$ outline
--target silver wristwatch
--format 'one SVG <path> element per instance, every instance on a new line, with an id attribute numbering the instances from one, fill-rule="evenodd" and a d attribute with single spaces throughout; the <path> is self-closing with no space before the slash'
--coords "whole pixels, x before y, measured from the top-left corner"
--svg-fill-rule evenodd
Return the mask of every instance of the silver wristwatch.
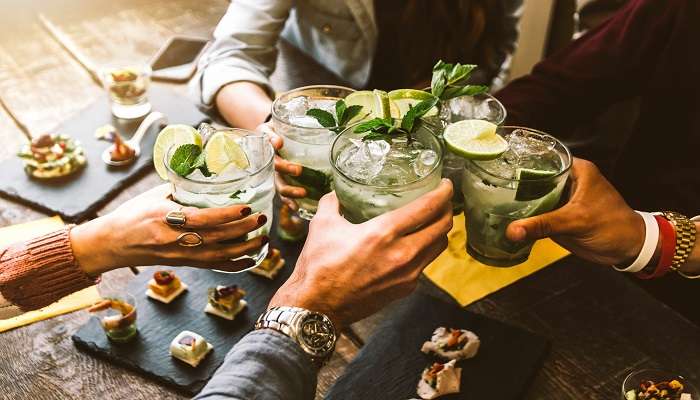
<path id="1" fill-rule="evenodd" d="M 301 308 L 281 306 L 271 308 L 259 317 L 255 325 L 255 329 L 273 329 L 282 333 L 296 341 L 316 366 L 320 367 L 332 354 L 335 348 L 337 336 L 333 323 L 326 315 Z"/>

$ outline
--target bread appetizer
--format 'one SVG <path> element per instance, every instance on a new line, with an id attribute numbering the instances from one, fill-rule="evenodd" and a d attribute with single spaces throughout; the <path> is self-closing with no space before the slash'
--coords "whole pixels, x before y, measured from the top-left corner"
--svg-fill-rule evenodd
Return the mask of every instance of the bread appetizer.
<path id="1" fill-rule="evenodd" d="M 468 330 L 438 327 L 433 333 L 430 341 L 426 341 L 422 346 L 421 351 L 427 354 L 432 353 L 443 359 L 450 360 L 462 360 L 472 358 L 477 354 L 480 345 L 480 341 L 477 335 Z"/>
<path id="2" fill-rule="evenodd" d="M 180 280 L 173 271 L 159 270 L 154 273 L 152 278 L 148 283 L 148 289 L 145 291 L 147 296 L 155 300 L 168 304 L 187 289 L 187 285 Z"/>
<path id="3" fill-rule="evenodd" d="M 259 275 L 263 276 L 269 279 L 274 279 L 278 273 L 285 264 L 285 260 L 281 258 L 281 254 L 279 250 L 274 248 L 270 248 L 267 256 L 258 267 L 251 269 L 250 272 Z"/>
<path id="4" fill-rule="evenodd" d="M 439 363 L 435 363 L 431 366 L 427 367 L 422 373 L 421 378 L 418 384 L 417 391 L 418 396 L 422 399 L 433 399 L 447 394 L 458 393 L 460 390 L 461 368 L 455 368 L 456 361 L 452 360 L 444 364 Z"/>
<path id="5" fill-rule="evenodd" d="M 66 135 L 44 134 L 35 138 L 28 144 L 22 147 L 18 155 L 24 162 L 24 168 L 26 173 L 34 178 L 45 179 L 58 178 L 75 173 L 86 165 L 87 161 L 84 151 L 79 142 L 72 139 Z"/>
<path id="6" fill-rule="evenodd" d="M 199 334 L 189 331 L 183 331 L 174 338 L 170 345 L 170 355 L 196 368 L 200 363 L 213 348 L 213 346 L 209 343 Z"/>
<path id="7" fill-rule="evenodd" d="M 208 291 L 208 302 L 205 308 L 204 312 L 229 320 L 233 320 L 237 314 L 241 312 L 246 307 L 247 303 L 243 298 L 246 292 L 234 285 L 232 286 L 218 286 L 215 288 L 210 288 Z"/>

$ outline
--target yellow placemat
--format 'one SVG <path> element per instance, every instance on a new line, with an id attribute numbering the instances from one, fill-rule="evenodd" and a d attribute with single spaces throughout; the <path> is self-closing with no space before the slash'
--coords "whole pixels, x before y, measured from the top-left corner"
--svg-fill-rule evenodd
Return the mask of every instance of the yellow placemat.
<path id="1" fill-rule="evenodd" d="M 452 231 L 448 234 L 449 240 L 448 248 L 426 268 L 425 273 L 435 284 L 447 292 L 463 306 L 470 304 L 543 268 L 565 257 L 570 253 L 549 239 L 539 241 L 534 245 L 530 257 L 526 262 L 510 268 L 490 267 L 475 260 L 466 253 L 466 235 L 464 214 L 460 214 L 454 217 L 454 223 Z"/>
<path id="2" fill-rule="evenodd" d="M 2 332 L 73 311 L 86 307 L 96 302 L 100 298 L 95 285 L 82 290 L 65 297 L 52 305 L 8 319 L 0 320 L 0 332 Z M 59 216 L 55 217 L 42 219 L 26 223 L 0 228 L 0 248 L 16 242 L 27 240 L 55 230 L 64 225 Z"/>

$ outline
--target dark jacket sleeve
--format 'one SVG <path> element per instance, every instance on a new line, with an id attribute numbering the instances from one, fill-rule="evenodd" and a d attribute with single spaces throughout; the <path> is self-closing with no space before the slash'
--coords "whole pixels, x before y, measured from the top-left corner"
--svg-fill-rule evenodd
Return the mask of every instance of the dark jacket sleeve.
<path id="1" fill-rule="evenodd" d="M 316 370 L 298 344 L 288 337 L 273 330 L 258 330 L 248 334 L 231 349 L 222 364 L 212 378 L 195 399 L 205 400 L 268 400 L 305 400 L 314 398 L 316 386 Z"/>
<path id="2" fill-rule="evenodd" d="M 611 105 L 621 100 L 634 97 L 653 89 L 654 83 L 649 77 L 663 56 L 664 44 L 671 36 L 683 0 L 632 0 L 609 20 L 535 66 L 531 74 L 515 80 L 495 95 L 503 102 L 508 112 L 507 123 L 528 126 L 546 131 L 556 136 L 565 135 L 582 122 L 589 120 Z"/>

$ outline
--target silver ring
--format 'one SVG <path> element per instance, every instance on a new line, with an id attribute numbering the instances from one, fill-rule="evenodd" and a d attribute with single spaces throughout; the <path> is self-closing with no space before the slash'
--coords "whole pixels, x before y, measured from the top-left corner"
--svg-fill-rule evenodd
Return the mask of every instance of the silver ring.
<path id="1" fill-rule="evenodd" d="M 199 246 L 204 243 L 202 236 L 195 232 L 189 231 L 188 232 L 184 232 L 179 235 L 176 240 L 178 245 L 185 247 L 195 247 Z"/>
<path id="2" fill-rule="evenodd" d="M 180 208 L 179 210 L 171 211 L 166 214 L 165 218 L 165 222 L 169 225 L 173 227 L 184 227 L 186 224 L 186 216 L 184 212 L 183 213 Z"/>

